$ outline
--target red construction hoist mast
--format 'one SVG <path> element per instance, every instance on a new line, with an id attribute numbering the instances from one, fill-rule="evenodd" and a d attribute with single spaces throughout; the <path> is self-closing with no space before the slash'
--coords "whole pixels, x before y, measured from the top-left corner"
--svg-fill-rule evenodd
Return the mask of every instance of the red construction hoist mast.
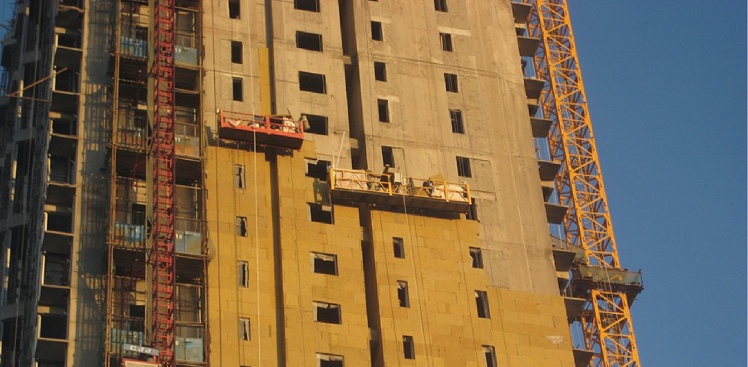
<path id="1" fill-rule="evenodd" d="M 566 0 L 529 0 L 532 10 L 529 25 L 530 35 L 540 38 L 542 45 L 533 60 L 537 76 L 547 81 L 540 100 L 544 117 L 554 121 L 548 139 L 553 160 L 561 162 L 562 168 L 556 179 L 556 183 L 561 203 L 570 207 L 564 219 L 564 228 L 567 242 L 584 249 L 588 265 L 596 268 L 606 275 L 621 270 L 594 138 Z M 586 348 L 594 353 L 590 365 L 596 367 L 639 367 L 640 363 L 632 323 L 629 304 L 633 297 L 629 298 L 625 285 L 615 284 L 609 275 L 603 281 L 595 282 L 586 292 L 587 306 L 581 317 L 582 331 Z"/>
<path id="2" fill-rule="evenodd" d="M 159 362 L 162 367 L 173 367 L 175 362 L 173 349 L 174 341 L 175 249 L 174 245 L 175 173 L 174 116 L 174 35 L 175 17 L 174 0 L 154 0 L 154 21 L 154 54 L 152 67 L 153 97 L 153 135 L 151 153 L 153 172 L 152 198 L 153 214 L 152 250 L 151 254 L 152 268 L 152 322 L 152 344 L 160 350 Z"/>

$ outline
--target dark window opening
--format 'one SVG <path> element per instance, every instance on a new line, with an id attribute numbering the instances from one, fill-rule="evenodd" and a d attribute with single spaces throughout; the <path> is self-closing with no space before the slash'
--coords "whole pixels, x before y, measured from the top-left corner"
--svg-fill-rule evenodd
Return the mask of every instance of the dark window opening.
<path id="1" fill-rule="evenodd" d="M 310 213 L 310 217 L 311 221 L 316 222 L 329 224 L 333 224 L 333 218 L 332 207 L 330 206 L 318 204 L 309 203 Z"/>
<path id="2" fill-rule="evenodd" d="M 61 339 L 65 339 L 66 337 L 68 325 L 67 324 L 67 319 L 65 316 L 51 315 L 46 315 L 42 314 L 44 315 L 40 315 L 40 325 L 39 336 L 43 338 Z"/>
<path id="3" fill-rule="evenodd" d="M 317 363 L 317 367 L 344 367 L 344 360 L 342 356 L 332 355 L 328 354 L 316 353 Z"/>
<path id="4" fill-rule="evenodd" d="M 243 86 L 242 79 L 240 78 L 232 78 L 232 97 L 234 101 L 243 101 Z"/>
<path id="5" fill-rule="evenodd" d="M 296 33 L 296 44 L 297 48 L 313 51 L 323 51 L 322 36 L 323 35 L 317 34 L 298 31 Z"/>
<path id="6" fill-rule="evenodd" d="M 446 90 L 449 92 L 458 93 L 458 88 L 457 75 L 455 74 L 445 73 L 444 75 Z"/>
<path id="7" fill-rule="evenodd" d="M 240 330 L 240 336 L 241 340 L 247 341 L 251 340 L 251 330 L 250 319 L 246 318 L 239 318 Z"/>
<path id="8" fill-rule="evenodd" d="M 294 8 L 300 10 L 310 11 L 315 12 L 320 12 L 320 4 L 319 0 L 294 0 Z"/>
<path id="9" fill-rule="evenodd" d="M 451 34 L 445 33 L 440 33 L 439 35 L 443 51 L 453 52 L 453 45 L 452 38 Z"/>
<path id="10" fill-rule="evenodd" d="M 381 62 L 374 62 L 375 80 L 379 81 L 387 82 L 386 64 Z"/>
<path id="11" fill-rule="evenodd" d="M 52 119 L 52 132 L 58 134 L 76 136 L 76 123 L 73 121 L 61 119 Z"/>
<path id="12" fill-rule="evenodd" d="M 312 264 L 314 273 L 332 275 L 338 275 L 337 268 L 337 256 L 332 254 L 319 253 L 315 252 L 311 252 Z"/>
<path id="13" fill-rule="evenodd" d="M 239 279 L 239 283 L 240 287 L 244 288 L 248 288 L 249 286 L 249 266 L 248 262 L 244 261 L 239 261 L 238 264 Z"/>
<path id="14" fill-rule="evenodd" d="M 452 131 L 454 133 L 464 134 L 463 116 L 461 110 L 450 110 L 450 115 Z"/>
<path id="15" fill-rule="evenodd" d="M 382 24 L 381 22 L 371 21 L 372 40 L 379 41 L 383 41 L 383 31 Z"/>
<path id="16" fill-rule="evenodd" d="M 379 99 L 377 100 L 378 108 L 378 118 L 380 122 L 390 122 L 389 117 L 389 115 L 388 100 L 383 99 Z"/>
<path id="17" fill-rule="evenodd" d="M 325 76 L 321 74 L 317 74 L 304 72 L 299 72 L 299 85 L 301 91 L 306 91 L 315 93 L 326 94 L 326 89 Z"/>
<path id="18" fill-rule="evenodd" d="M 486 367 L 497 367 L 497 363 L 496 359 L 495 348 L 492 346 L 483 345 L 485 346 L 482 346 L 485 359 L 486 363 Z"/>
<path id="19" fill-rule="evenodd" d="M 477 206 L 475 198 L 471 198 L 471 204 L 468 211 L 466 215 L 466 219 L 469 220 L 473 220 L 477 221 L 478 219 L 478 215 Z"/>
<path id="20" fill-rule="evenodd" d="M 47 225 L 46 227 L 48 231 L 55 231 L 59 232 L 72 233 L 72 215 L 69 213 L 57 213 L 47 212 Z"/>
<path id="21" fill-rule="evenodd" d="M 328 175 L 328 171 L 331 164 L 330 161 L 322 160 L 306 160 L 306 176 L 309 177 L 315 178 L 321 181 L 327 181 Z"/>
<path id="22" fill-rule="evenodd" d="M 236 41 L 231 41 L 231 59 L 232 63 L 241 64 L 243 63 L 243 47 L 242 42 Z"/>
<path id="23" fill-rule="evenodd" d="M 484 268 L 483 261 L 482 252 L 482 248 L 470 247 L 469 250 L 470 255 L 471 259 L 471 263 L 473 268 L 477 268 L 481 269 Z"/>
<path id="24" fill-rule="evenodd" d="M 384 146 L 382 146 L 382 150 L 383 164 L 384 166 L 388 166 L 394 168 L 395 166 L 395 161 L 392 147 Z"/>
<path id="25" fill-rule="evenodd" d="M 447 0 L 434 0 L 435 4 L 435 10 L 438 11 L 442 12 L 446 12 L 448 11 L 447 4 Z"/>
<path id="26" fill-rule="evenodd" d="M 340 305 L 327 303 L 323 302 L 313 302 L 315 309 L 315 321 L 325 323 L 337 324 L 341 324 L 341 314 Z"/>
<path id="27" fill-rule="evenodd" d="M 248 227 L 247 218 L 245 217 L 236 217 L 236 235 L 243 237 L 247 237 L 248 235 Z"/>
<path id="28" fill-rule="evenodd" d="M 405 256 L 404 243 L 402 238 L 393 237 L 393 242 L 394 256 L 397 258 L 405 258 Z"/>
<path id="29" fill-rule="evenodd" d="M 302 121 L 305 117 L 308 124 L 305 131 L 311 133 L 321 135 L 328 135 L 328 118 L 325 116 L 314 115 L 308 114 L 304 114 L 302 119 Z"/>
<path id="30" fill-rule="evenodd" d="M 242 189 L 246 188 L 245 177 L 245 169 L 243 165 L 235 165 L 234 175 L 235 177 L 235 187 L 238 188 Z"/>
<path id="31" fill-rule="evenodd" d="M 129 315 L 130 317 L 139 318 L 145 318 L 145 305 L 129 305 Z"/>
<path id="32" fill-rule="evenodd" d="M 407 359 L 415 359 L 415 353 L 413 337 L 411 336 L 403 335 L 403 344 L 404 358 Z"/>
<path id="33" fill-rule="evenodd" d="M 483 291 L 475 291 L 475 296 L 477 308 L 478 318 L 490 318 L 490 312 L 487 294 L 487 292 Z"/>
<path id="34" fill-rule="evenodd" d="M 397 281 L 397 288 L 398 288 L 397 292 L 399 304 L 400 307 L 406 308 L 410 306 L 409 301 L 408 285 L 407 282 L 403 281 Z"/>
<path id="35" fill-rule="evenodd" d="M 456 159 L 457 160 L 458 176 L 463 177 L 472 177 L 471 169 L 470 164 L 470 159 L 465 157 L 461 157 L 457 156 Z"/>
<path id="36" fill-rule="evenodd" d="M 232 19 L 240 19 L 240 0 L 229 0 L 228 6 L 229 8 L 229 17 Z"/>

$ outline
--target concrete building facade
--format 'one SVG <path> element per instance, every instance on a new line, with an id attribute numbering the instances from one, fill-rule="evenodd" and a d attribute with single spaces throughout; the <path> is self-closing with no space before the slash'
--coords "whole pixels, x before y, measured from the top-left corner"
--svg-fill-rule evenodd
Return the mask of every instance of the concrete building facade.
<path id="1" fill-rule="evenodd" d="M 174 348 L 177 366 L 482 366 L 576 366 L 585 355 L 572 347 L 569 322 L 575 317 L 561 291 L 569 265 L 560 264 L 563 242 L 553 241 L 548 228 L 559 224 L 565 208 L 552 203 L 554 170 L 559 167 L 535 153 L 545 142 L 550 122 L 534 116 L 541 84 L 525 65 L 538 43 L 524 34 L 528 5 L 507 0 L 377 0 L 179 0 L 175 1 L 175 279 Z M 150 70 L 153 3 L 139 0 L 27 0 L 16 4 L 12 29 L 3 40 L 3 157 L 0 161 L 0 237 L 2 241 L 2 366 L 124 366 L 123 360 L 145 358 L 127 347 L 152 345 L 151 197 L 154 179 L 150 159 L 153 99 Z M 281 123 L 262 131 L 270 119 Z"/>

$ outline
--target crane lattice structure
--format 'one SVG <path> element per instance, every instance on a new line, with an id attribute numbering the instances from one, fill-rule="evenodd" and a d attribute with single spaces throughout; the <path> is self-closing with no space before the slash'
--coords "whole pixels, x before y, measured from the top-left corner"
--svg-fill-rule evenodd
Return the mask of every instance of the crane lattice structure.
<path id="1" fill-rule="evenodd" d="M 562 168 L 556 179 L 556 185 L 561 203 L 569 207 L 563 223 L 567 242 L 584 249 L 589 265 L 609 270 L 621 269 L 617 250 L 585 93 L 566 0 L 530 0 L 532 7 L 529 25 L 530 34 L 540 38 L 541 46 L 533 59 L 537 76 L 547 81 L 540 100 L 544 117 L 554 121 L 548 139 L 553 159 L 562 163 Z M 640 367 L 640 362 L 629 307 L 630 300 L 626 293 L 609 282 L 598 282 L 588 293 L 586 311 L 582 313 L 581 321 L 586 348 L 594 353 L 590 365 L 594 367 Z"/>
<path id="2" fill-rule="evenodd" d="M 151 254 L 153 287 L 152 308 L 152 343 L 160 352 L 158 359 L 161 367 L 173 367 L 175 362 L 174 350 L 175 272 L 175 248 L 174 244 L 175 230 L 174 212 L 175 206 L 175 143 L 174 114 L 175 100 L 174 90 L 175 56 L 174 49 L 175 7 L 174 0 L 156 0 L 154 4 L 153 46 L 154 52 L 151 77 L 153 85 L 153 139 L 150 152 L 152 161 L 153 177 L 152 193 L 153 221 L 152 250 Z"/>

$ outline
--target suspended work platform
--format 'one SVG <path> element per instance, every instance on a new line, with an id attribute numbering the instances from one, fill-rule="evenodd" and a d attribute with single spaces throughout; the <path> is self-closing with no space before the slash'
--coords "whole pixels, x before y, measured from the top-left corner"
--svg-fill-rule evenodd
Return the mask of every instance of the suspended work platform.
<path id="1" fill-rule="evenodd" d="M 331 169 L 330 176 L 331 190 L 333 199 L 355 202 L 367 202 L 378 204 L 407 207 L 431 210 L 440 210 L 466 213 L 471 203 L 471 197 L 469 185 L 465 183 L 456 183 L 431 178 L 426 180 L 411 178 L 405 178 L 398 174 L 387 173 L 379 174 L 359 170 Z"/>
<path id="2" fill-rule="evenodd" d="M 303 132 L 303 124 L 299 121 L 295 121 L 289 116 L 270 116 L 249 114 L 222 110 L 219 112 L 220 118 L 220 124 L 219 135 L 221 138 L 248 142 L 252 142 L 256 140 L 256 144 L 266 145 L 296 149 L 300 149 L 302 145 L 304 137 Z"/>

